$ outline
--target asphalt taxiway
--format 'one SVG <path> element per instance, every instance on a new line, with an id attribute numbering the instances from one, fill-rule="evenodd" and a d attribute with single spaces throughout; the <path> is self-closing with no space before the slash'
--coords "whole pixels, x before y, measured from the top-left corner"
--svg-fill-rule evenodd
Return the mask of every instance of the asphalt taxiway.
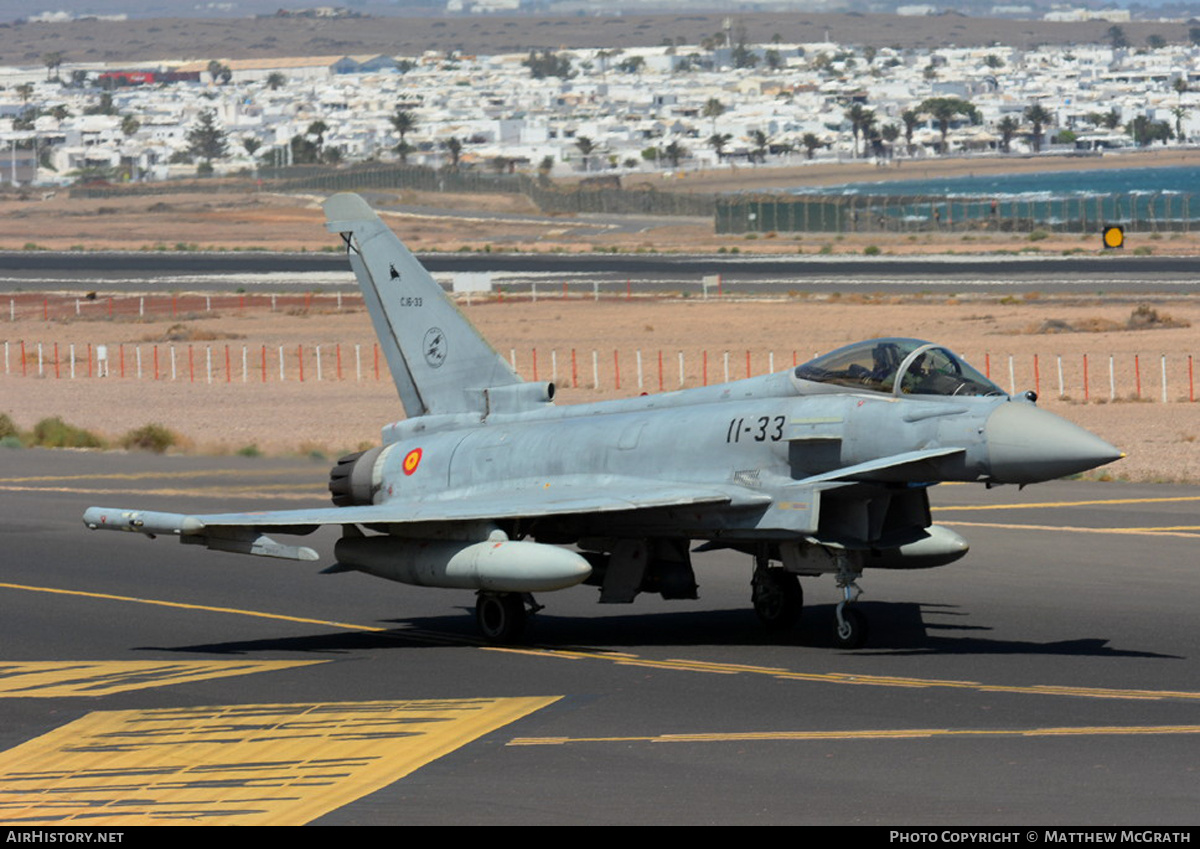
<path id="1" fill-rule="evenodd" d="M 920 572 L 867 572 L 862 582 L 872 638 L 862 651 L 832 647 L 833 581 L 807 578 L 805 619 L 783 642 L 765 637 L 750 610 L 748 558 L 718 554 L 697 557 L 701 601 L 669 603 L 645 596 L 631 606 L 600 606 L 587 586 L 544 596 L 527 647 L 494 649 L 476 640 L 469 592 L 417 589 L 353 574 L 321 575 L 321 566 L 213 553 L 172 540 L 87 532 L 79 517 L 92 503 L 192 511 L 287 508 L 323 502 L 328 462 L 0 450 L 0 822 L 122 825 L 134 822 L 377 824 L 857 823 L 862 824 L 1193 824 L 1196 810 L 1196 735 L 1200 733 L 1200 635 L 1196 628 L 1200 487 L 1062 482 L 1024 488 L 936 487 L 934 518 L 971 540 L 972 552 L 956 565 Z M 314 543 L 329 562 L 333 536 L 322 530 Z"/>
<path id="2" fill-rule="evenodd" d="M 1055 294 L 1093 297 L 1102 293 L 1190 295 L 1198 291 L 1195 257 L 1114 255 L 985 255 L 946 254 L 918 256 L 774 255 L 605 254 L 497 253 L 421 254 L 422 264 L 442 280 L 459 273 L 490 273 L 493 284 L 518 293 L 539 286 L 544 293 L 566 284 L 583 291 L 656 293 L 686 291 L 700 293 L 704 276 L 721 275 L 723 294 L 746 296 L 779 296 L 797 292 L 979 293 L 990 294 L 1032 290 Z M 322 253 L 229 252 L 0 252 L 0 293 L 73 291 L 120 292 L 177 291 L 355 291 L 357 286 L 341 251 Z"/>

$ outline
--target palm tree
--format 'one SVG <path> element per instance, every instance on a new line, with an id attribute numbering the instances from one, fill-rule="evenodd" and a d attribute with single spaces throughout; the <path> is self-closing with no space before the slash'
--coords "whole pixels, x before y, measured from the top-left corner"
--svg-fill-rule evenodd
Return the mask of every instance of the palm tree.
<path id="1" fill-rule="evenodd" d="M 706 118 L 710 118 L 712 122 L 712 130 L 715 134 L 715 120 L 725 112 L 726 108 L 718 98 L 712 97 L 707 100 L 702 110 L 702 116 Z"/>
<path id="2" fill-rule="evenodd" d="M 211 77 L 213 83 L 215 84 L 219 81 L 226 84 L 231 78 L 231 73 L 229 68 L 217 60 L 209 60 L 207 66 L 207 70 Z"/>
<path id="3" fill-rule="evenodd" d="M 617 67 L 623 73 L 640 75 L 644 69 L 645 65 L 645 59 L 641 56 L 632 56 L 622 61 Z"/>
<path id="4" fill-rule="evenodd" d="M 865 136 L 867 128 L 875 122 L 875 116 L 873 111 L 865 108 L 862 104 L 854 103 L 844 114 L 845 119 L 851 122 L 854 141 L 854 157 L 859 158 L 859 139 L 861 133 Z"/>
<path id="5" fill-rule="evenodd" d="M 1139 146 L 1148 146 L 1153 142 L 1157 140 L 1165 142 L 1169 140 L 1173 134 L 1170 125 L 1165 121 L 1152 122 L 1146 115 L 1139 115 L 1126 124 L 1126 132 L 1130 134 Z"/>
<path id="6" fill-rule="evenodd" d="M 43 62 L 47 68 L 47 81 L 59 80 L 59 70 L 63 62 L 64 56 L 63 52 L 50 52 L 43 56 Z"/>
<path id="7" fill-rule="evenodd" d="M 807 159 L 811 160 L 814 156 L 815 150 L 823 145 L 819 137 L 812 133 L 805 133 L 801 139 L 801 143 L 805 149 Z"/>
<path id="8" fill-rule="evenodd" d="M 275 91 L 283 87 L 287 81 L 285 75 L 280 72 L 272 72 L 266 79 L 266 85 L 271 91 Z"/>
<path id="9" fill-rule="evenodd" d="M 324 136 L 328 129 L 328 125 L 324 121 L 318 120 L 311 122 L 307 129 L 305 135 L 316 136 L 316 146 L 319 152 L 324 145 Z"/>
<path id="10" fill-rule="evenodd" d="M 911 156 L 913 152 L 913 136 L 916 126 L 921 122 L 919 114 L 914 110 L 904 110 L 900 116 L 905 128 L 904 133 L 907 154 Z"/>
<path id="11" fill-rule="evenodd" d="M 725 133 L 715 133 L 706 140 L 709 146 L 713 148 L 717 155 L 719 163 L 723 159 L 725 147 L 732 138 L 731 134 Z"/>
<path id="12" fill-rule="evenodd" d="M 1054 115 L 1040 105 L 1036 103 L 1026 108 L 1024 115 L 1026 119 L 1032 126 L 1031 139 L 1035 153 L 1040 153 L 1041 149 L 1044 126 L 1054 120 Z"/>
<path id="13" fill-rule="evenodd" d="M 400 137 L 400 141 L 396 146 L 395 150 L 399 154 L 402 163 L 407 163 L 407 155 L 414 149 L 407 143 L 406 135 L 417 127 L 418 119 L 414 112 L 398 107 L 396 114 L 391 117 L 391 122 L 395 130 Z"/>
<path id="14" fill-rule="evenodd" d="M 765 132 L 761 130 L 755 130 L 751 132 L 751 138 L 753 146 L 753 155 L 757 157 L 760 162 L 765 163 L 765 159 L 769 146 L 769 139 Z"/>
<path id="15" fill-rule="evenodd" d="M 1184 143 L 1185 139 L 1182 127 L 1182 121 L 1188 114 L 1188 110 L 1181 105 L 1171 108 L 1171 112 L 1175 119 L 1175 135 L 1180 144 Z"/>
<path id="16" fill-rule="evenodd" d="M 900 135 L 900 130 L 897 125 L 889 123 L 885 125 L 881 128 L 881 134 L 883 141 L 888 144 L 888 157 L 892 158 L 895 143 Z"/>
<path id="17" fill-rule="evenodd" d="M 973 122 L 978 121 L 979 116 L 978 111 L 974 105 L 959 98 L 949 97 L 941 97 L 924 100 L 917 108 L 918 112 L 930 114 L 938 123 L 941 135 L 939 153 L 945 155 L 948 151 L 947 139 L 950 123 L 957 115 L 965 115 Z"/>
<path id="18" fill-rule="evenodd" d="M 1001 145 L 1003 152 L 1009 153 L 1012 139 L 1020 129 L 1020 125 L 1019 121 L 1009 114 L 1003 118 L 999 123 L 997 127 L 1001 135 Z"/>
<path id="19" fill-rule="evenodd" d="M 673 168 L 677 168 L 681 160 L 689 155 L 688 149 L 676 141 L 672 141 L 664 150 L 663 153 L 670 162 Z"/>
<path id="20" fill-rule="evenodd" d="M 595 143 L 588 137 L 584 136 L 580 136 L 576 138 L 575 145 L 580 152 L 583 158 L 583 169 L 585 172 L 590 170 L 590 158 L 596 147 Z"/>
<path id="21" fill-rule="evenodd" d="M 446 150 L 450 153 L 451 159 L 451 170 L 455 171 L 459 170 L 460 159 L 463 147 L 462 141 L 456 137 L 451 137 L 445 143 Z"/>

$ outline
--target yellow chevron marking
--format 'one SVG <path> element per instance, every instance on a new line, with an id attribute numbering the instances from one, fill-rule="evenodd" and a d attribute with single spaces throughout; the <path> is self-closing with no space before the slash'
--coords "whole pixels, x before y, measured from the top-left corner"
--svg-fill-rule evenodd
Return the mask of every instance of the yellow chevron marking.
<path id="1" fill-rule="evenodd" d="M 516 698 L 224 706 L 93 713 L 0 755 L 0 820 L 10 825 L 55 825 L 122 826 L 142 824 L 302 825 L 396 781 L 424 765 L 556 701 L 559 697 Z"/>

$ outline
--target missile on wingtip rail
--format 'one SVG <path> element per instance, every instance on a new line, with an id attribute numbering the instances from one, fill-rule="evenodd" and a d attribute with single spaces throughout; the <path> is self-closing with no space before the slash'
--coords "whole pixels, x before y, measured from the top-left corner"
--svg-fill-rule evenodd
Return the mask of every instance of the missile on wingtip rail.
<path id="1" fill-rule="evenodd" d="M 205 528 L 204 522 L 196 518 L 184 514 L 152 511 L 126 510 L 117 508 L 91 507 L 85 513 L 83 519 L 85 525 L 92 530 L 100 529 L 119 530 L 142 533 L 151 536 L 162 534 L 173 535 L 189 535 L 201 533 Z"/>

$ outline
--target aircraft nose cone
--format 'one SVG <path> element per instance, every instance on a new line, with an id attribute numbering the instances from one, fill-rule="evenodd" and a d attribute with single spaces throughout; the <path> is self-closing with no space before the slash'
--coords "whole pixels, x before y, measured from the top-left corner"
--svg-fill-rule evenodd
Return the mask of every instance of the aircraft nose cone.
<path id="1" fill-rule="evenodd" d="M 1026 403 L 1012 402 L 999 405 L 986 421 L 985 430 L 991 475 L 999 483 L 1031 483 L 1054 479 L 1085 471 L 1121 458 L 1124 454 L 1107 442 L 1090 432 L 1062 418 Z"/>

